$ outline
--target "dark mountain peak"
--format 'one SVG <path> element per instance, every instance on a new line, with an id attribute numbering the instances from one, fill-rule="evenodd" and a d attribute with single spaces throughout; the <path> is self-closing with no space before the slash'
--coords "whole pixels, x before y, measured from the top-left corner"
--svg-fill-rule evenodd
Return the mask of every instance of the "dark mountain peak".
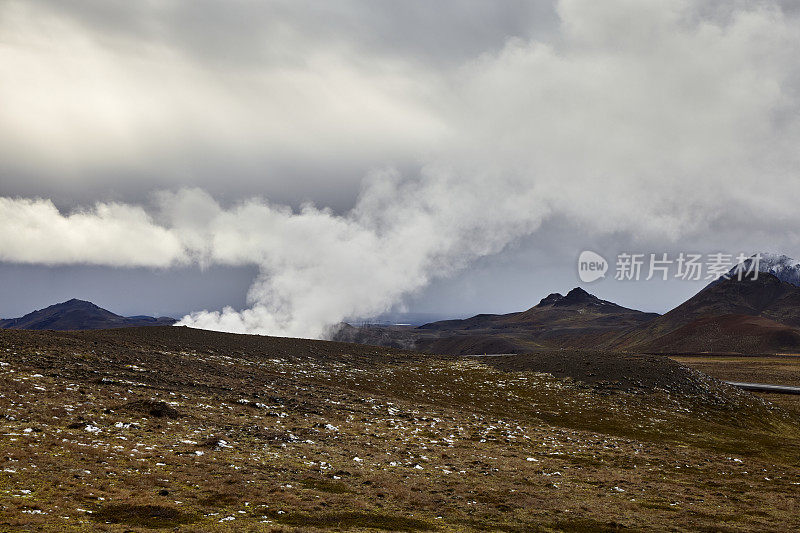
<path id="1" fill-rule="evenodd" d="M 567 293 L 562 302 L 567 301 L 574 302 L 595 301 L 599 299 L 596 296 L 592 295 L 583 289 L 579 287 L 575 287 Z"/>
<path id="2" fill-rule="evenodd" d="M 564 298 L 563 294 L 557 293 L 551 293 L 546 297 L 542 299 L 536 307 L 540 307 L 554 304 Z"/>
<path id="3" fill-rule="evenodd" d="M 800 287 L 800 262 L 782 254 L 768 253 L 760 253 L 749 258 L 734 267 L 721 279 L 730 278 L 737 278 L 741 275 L 743 277 L 752 277 L 754 271 L 759 272 L 759 278 L 761 274 L 770 274 L 782 281 Z"/>
<path id="4" fill-rule="evenodd" d="M 618 331 L 627 330 L 653 320 L 660 315 L 625 308 L 609 301 L 602 300 L 580 288 L 574 288 L 565 295 L 553 293 L 542 299 L 536 306 L 521 312 L 498 315 L 477 315 L 467 319 L 440 321 L 421 326 L 413 332 L 417 349 L 439 353 L 473 354 L 478 353 L 524 353 L 534 347 L 583 347 L 594 344 Z M 385 344 L 383 340 L 374 336 L 369 339 L 378 344 Z"/>
<path id="5" fill-rule="evenodd" d="M 157 318 L 141 316 L 130 318 L 123 317 L 100 307 L 91 302 L 74 298 L 27 314 L 18 318 L 0 320 L 0 328 L 29 329 L 74 330 L 114 328 L 153 325 L 171 325 L 176 321 L 172 318 L 164 317 Z"/>
<path id="6" fill-rule="evenodd" d="M 800 328 L 800 288 L 767 272 L 759 272 L 757 278 L 747 277 L 718 280 L 664 315 L 648 324 L 625 340 L 628 346 L 659 351 L 668 351 L 672 349 L 710 351 L 736 351 L 761 349 L 770 350 L 784 349 L 789 345 L 779 338 L 765 339 L 779 324 L 789 329 Z M 730 317 L 750 317 L 749 325 L 756 324 L 757 328 L 744 327 L 743 319 Z M 793 351 L 797 348 L 796 342 L 792 340 Z M 755 337 L 761 338 L 763 342 L 756 343 Z M 760 348 L 748 348 L 757 344 Z"/>
<path id="7" fill-rule="evenodd" d="M 560 300 L 554 303 L 555 306 L 571 306 L 594 305 L 598 305 L 611 302 L 606 302 L 591 294 L 579 287 L 576 287 L 571 290 Z"/>
<path id="8" fill-rule="evenodd" d="M 542 299 L 536 307 L 559 306 L 557 307 L 568 306 L 575 306 L 589 304 L 600 304 L 607 303 L 579 287 L 571 289 L 565 296 L 558 293 L 553 293 Z"/>
<path id="9" fill-rule="evenodd" d="M 703 351 L 728 350 L 738 342 L 745 346 L 752 341 L 745 338 L 756 334 L 744 328 L 728 328 L 730 324 L 739 324 L 742 320 L 730 322 L 729 316 L 748 317 L 767 320 L 791 328 L 800 328 L 800 288 L 767 272 L 759 272 L 757 279 L 750 277 L 722 279 L 706 287 L 674 309 L 648 324 L 631 337 L 634 341 L 628 345 L 666 351 L 669 347 L 680 345 L 682 350 L 699 350 Z M 771 342 L 763 345 L 778 349 L 782 345 Z M 725 336 L 719 333 L 725 323 Z M 702 334 L 709 334 L 707 340 Z"/>
<path id="10" fill-rule="evenodd" d="M 93 303 L 89 301 L 81 300 L 76 298 L 72 298 L 72 299 L 59 303 L 50 306 L 45 309 L 52 309 L 60 307 L 78 308 L 97 309 L 101 309 L 100 307 Z"/>
<path id="11" fill-rule="evenodd" d="M 760 272 L 756 279 L 745 277 L 741 280 L 734 278 L 723 280 L 716 284 L 707 287 L 676 309 L 680 310 L 697 308 L 705 310 L 708 306 L 713 308 L 718 314 L 722 314 L 721 310 L 731 308 L 733 314 L 759 315 L 767 309 L 771 309 L 777 312 L 780 307 L 780 315 L 788 314 L 800 316 L 797 309 L 800 304 L 800 288 L 790 283 L 783 281 L 771 273 Z M 797 321 L 793 320 L 794 325 L 800 325 Z"/>
<path id="12" fill-rule="evenodd" d="M 791 287 L 798 288 L 790 283 L 783 281 L 773 274 L 765 272 L 759 272 L 757 277 L 743 276 L 741 280 L 734 276 L 730 278 L 721 277 L 698 293 L 710 292 L 739 291 L 743 288 L 755 289 L 766 288 L 775 288 L 783 286 L 784 290 L 793 290 Z"/>

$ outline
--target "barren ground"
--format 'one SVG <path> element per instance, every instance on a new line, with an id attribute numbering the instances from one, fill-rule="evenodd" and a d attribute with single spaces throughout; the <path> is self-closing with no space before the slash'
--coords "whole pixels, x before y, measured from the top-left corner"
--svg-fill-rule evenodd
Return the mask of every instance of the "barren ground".
<path id="1" fill-rule="evenodd" d="M 566 351 L 516 359 L 430 357 L 373 347 L 218 334 L 177 327 L 75 333 L 0 331 L 0 400 L 3 416 L 0 438 L 0 529 L 135 531 L 285 531 L 317 529 L 430 531 L 639 531 L 793 531 L 800 528 L 800 429 L 796 411 L 781 408 L 662 358 Z M 614 380 L 619 369 L 628 369 L 626 379 Z"/>
<path id="2" fill-rule="evenodd" d="M 729 381 L 752 382 L 794 386 L 800 386 L 800 355 L 792 354 L 769 356 L 752 356 L 732 355 L 728 356 L 716 355 L 677 356 L 672 358 L 683 364 L 699 370 L 719 379 Z M 757 393 L 761 397 L 793 413 L 800 421 L 800 395 Z"/>

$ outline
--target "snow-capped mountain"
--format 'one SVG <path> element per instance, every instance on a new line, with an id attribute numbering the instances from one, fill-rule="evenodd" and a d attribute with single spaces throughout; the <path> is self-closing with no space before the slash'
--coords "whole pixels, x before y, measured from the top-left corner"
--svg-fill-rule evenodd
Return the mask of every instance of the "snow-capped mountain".
<path id="1" fill-rule="evenodd" d="M 736 266 L 729 271 L 728 276 L 732 278 L 737 277 L 740 270 L 746 275 L 753 270 L 754 266 L 757 266 L 757 271 L 772 274 L 780 280 L 791 284 L 800 287 L 800 261 L 795 260 L 785 255 L 761 253 L 757 265 L 752 264 L 757 260 L 755 255 Z"/>

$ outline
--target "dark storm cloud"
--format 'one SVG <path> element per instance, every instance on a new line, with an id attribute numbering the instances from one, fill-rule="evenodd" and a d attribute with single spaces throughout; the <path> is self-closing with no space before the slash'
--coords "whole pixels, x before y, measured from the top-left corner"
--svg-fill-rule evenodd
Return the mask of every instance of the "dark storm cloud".
<path id="1" fill-rule="evenodd" d="M 542 37 L 555 32 L 558 22 L 553 3 L 549 1 L 506 0 L 501 4 L 488 0 L 443 0 L 433 4 L 424 0 L 395 1 L 391 0 L 363 1 L 344 0 L 335 2 L 301 0 L 220 2 L 212 0 L 165 2 L 129 2 L 121 0 L 98 2 L 35 0 L 41 6 L 82 23 L 87 31 L 104 36 L 110 40 L 117 38 L 154 42 L 179 49 L 203 63 L 211 62 L 232 67 L 252 64 L 301 62 L 309 47 L 356 47 L 363 53 L 405 57 L 442 66 L 453 66 L 482 53 L 498 51 L 509 37 L 530 38 L 537 34 Z"/>
<path id="2" fill-rule="evenodd" d="M 310 200 L 343 211 L 352 206 L 361 181 L 369 169 L 385 166 L 416 170 L 426 151 L 433 150 L 446 133 L 436 111 L 441 74 L 483 54 L 499 51 L 510 38 L 546 37 L 558 29 L 552 2 L 509 2 L 465 1 L 422 2 L 184 1 L 158 2 L 32 0 L 1 5 L 5 53 L 6 105 L 16 110 L 0 130 L 0 170 L 4 174 L 0 195 L 51 196 L 59 206 L 70 207 L 97 199 L 142 202 L 153 188 L 199 186 L 224 199 L 264 194 L 279 202 L 295 205 Z"/>

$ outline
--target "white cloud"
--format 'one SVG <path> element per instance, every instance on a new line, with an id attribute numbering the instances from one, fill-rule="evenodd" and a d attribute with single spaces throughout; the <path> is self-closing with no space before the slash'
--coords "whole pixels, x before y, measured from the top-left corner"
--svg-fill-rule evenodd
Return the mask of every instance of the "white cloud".
<path id="1" fill-rule="evenodd" d="M 81 263 L 117 266 L 133 266 L 166 267 L 186 261 L 185 250 L 178 236 L 169 230 L 157 225 L 141 207 L 112 203 L 98 203 L 93 209 L 64 215 L 59 212 L 50 200 L 38 199 L 18 199 L 0 198 L 0 260 L 51 265 Z"/>

